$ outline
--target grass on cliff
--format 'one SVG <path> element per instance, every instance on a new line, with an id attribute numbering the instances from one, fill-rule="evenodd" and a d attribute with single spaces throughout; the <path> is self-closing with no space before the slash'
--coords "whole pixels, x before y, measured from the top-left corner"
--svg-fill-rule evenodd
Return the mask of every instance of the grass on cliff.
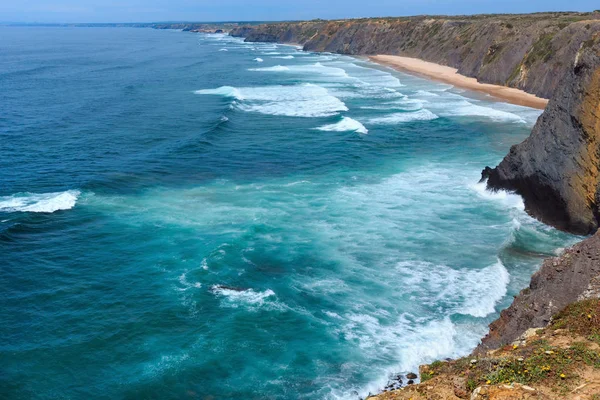
<path id="1" fill-rule="evenodd" d="M 541 36 L 538 40 L 532 47 L 528 54 L 525 57 L 523 61 L 524 64 L 529 67 L 538 61 L 546 62 L 551 57 L 553 53 L 552 42 L 555 33 L 548 33 Z"/>
<path id="2" fill-rule="evenodd" d="M 571 304 L 555 316 L 550 326 L 540 331 L 537 339 L 524 346 L 506 346 L 489 357 L 467 357 L 449 362 L 437 361 L 421 369 L 421 381 L 426 381 L 438 375 L 443 374 L 463 377 L 466 382 L 466 388 L 470 391 L 481 385 L 489 385 L 507 383 L 535 384 L 540 383 L 562 392 L 576 385 L 580 378 L 578 372 L 584 367 L 600 368 L 600 354 L 596 345 L 600 345 L 600 299 L 592 299 Z M 568 337 L 567 346 L 551 345 L 548 337 L 558 337 L 557 335 Z"/>
<path id="3" fill-rule="evenodd" d="M 590 299 L 579 302 L 570 304 L 563 310 L 554 316 L 550 329 L 566 329 L 571 333 L 583 336 L 592 341 L 600 345 L 600 301 L 597 299 Z"/>

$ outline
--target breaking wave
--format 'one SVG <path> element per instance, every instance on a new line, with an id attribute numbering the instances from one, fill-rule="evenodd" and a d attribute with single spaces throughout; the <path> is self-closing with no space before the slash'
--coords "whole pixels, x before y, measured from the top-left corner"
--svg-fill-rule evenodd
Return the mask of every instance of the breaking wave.
<path id="1" fill-rule="evenodd" d="M 236 88 L 228 86 L 212 89 L 197 90 L 195 94 L 212 95 L 218 95 L 235 99 L 240 101 L 235 104 L 236 108 L 243 111 L 272 115 L 298 117 L 324 117 L 336 115 L 339 111 L 347 111 L 348 109 L 344 103 L 321 86 L 312 84 L 299 84 L 301 85 L 277 86 L 267 86 Z"/>
<path id="2" fill-rule="evenodd" d="M 414 112 L 410 112 L 396 113 L 380 117 L 373 118 L 369 120 L 370 123 L 375 124 L 382 124 L 382 125 L 403 123 L 407 122 L 418 121 L 425 121 L 437 119 L 438 117 L 437 115 L 426 109 L 421 109 Z"/>
<path id="3" fill-rule="evenodd" d="M 368 134 L 368 131 L 363 124 L 349 117 L 343 117 L 340 121 L 334 124 L 322 126 L 316 129 L 323 131 L 339 131 L 337 132 L 346 131 L 352 131 L 364 134 Z"/>
<path id="4" fill-rule="evenodd" d="M 276 66 L 260 68 L 257 68 L 249 69 L 250 71 L 254 71 L 273 72 L 278 72 L 287 71 L 291 70 L 289 68 L 285 66 L 278 65 Z"/>
<path id="5" fill-rule="evenodd" d="M 32 193 L 20 193 L 9 196 L 0 197 L 0 212 L 23 212 L 52 213 L 61 210 L 67 210 L 74 207 L 80 194 L 79 190 L 70 190 L 63 192 L 57 192 L 40 194 Z"/>

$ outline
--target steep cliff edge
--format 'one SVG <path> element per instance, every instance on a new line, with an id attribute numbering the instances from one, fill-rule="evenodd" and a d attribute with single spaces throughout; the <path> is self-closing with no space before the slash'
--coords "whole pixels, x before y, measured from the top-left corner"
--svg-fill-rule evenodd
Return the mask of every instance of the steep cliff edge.
<path id="1" fill-rule="evenodd" d="M 552 316 L 571 303 L 589 298 L 600 297 L 600 231 L 596 234 L 568 249 L 559 257 L 552 258 L 545 260 L 542 266 L 532 277 L 529 287 L 521 291 L 509 308 L 501 312 L 501 316 L 490 325 L 490 330 L 474 353 L 482 353 L 516 341 L 526 330 L 533 328 L 542 328 L 548 325 Z"/>
<path id="2" fill-rule="evenodd" d="M 239 27 L 231 31 L 231 36 L 244 37 L 250 42 L 272 42 L 302 44 L 307 51 L 322 51 L 353 55 L 370 55 L 383 54 L 413 57 L 456 68 L 460 74 L 476 78 L 481 82 L 514 87 L 545 98 L 550 98 L 559 84 L 561 76 L 570 68 L 582 44 L 600 31 L 600 12 L 588 13 L 546 13 L 519 15 L 490 15 L 447 17 L 434 16 L 326 21 L 288 22 Z"/>
<path id="3" fill-rule="evenodd" d="M 502 162 L 494 169 L 486 168 L 481 176 L 488 179 L 488 188 L 493 190 L 504 189 L 514 191 L 523 196 L 527 211 L 536 218 L 557 228 L 579 234 L 593 233 L 598 227 L 598 209 L 600 201 L 600 35 L 597 33 L 581 44 L 574 59 L 561 79 L 562 84 L 550 101 L 545 111 L 538 120 L 530 136 L 520 144 L 513 146 Z"/>
<path id="4" fill-rule="evenodd" d="M 600 231 L 593 236 L 567 250 L 559 257 L 546 260 L 541 268 L 531 279 L 530 287 L 522 291 L 507 310 L 503 311 L 500 317 L 490 325 L 490 332 L 472 354 L 461 359 L 439 361 L 419 367 L 421 384 L 397 388 L 393 385 L 388 385 L 388 391 L 367 398 L 374 400 L 445 399 L 498 400 L 538 399 L 559 400 L 597 400 L 600 395 Z"/>

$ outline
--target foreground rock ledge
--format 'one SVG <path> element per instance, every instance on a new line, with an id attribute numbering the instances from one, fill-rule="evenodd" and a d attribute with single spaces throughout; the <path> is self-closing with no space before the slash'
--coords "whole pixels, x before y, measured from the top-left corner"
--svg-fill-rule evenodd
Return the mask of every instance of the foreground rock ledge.
<path id="1" fill-rule="evenodd" d="M 440 361 L 420 367 L 420 376 L 422 383 L 383 393 L 368 399 L 387 400 L 447 399 L 496 400 L 505 399 L 596 400 L 600 398 L 600 231 L 593 236 L 564 251 L 561 256 L 545 260 L 539 271 L 533 275 L 530 285 L 519 294 L 509 308 L 501 313 L 500 318 L 491 324 L 489 333 L 471 355 L 458 360 Z"/>
<path id="2" fill-rule="evenodd" d="M 371 400 L 454 400 L 462 399 L 479 400 L 509 400 L 532 399 L 557 400 L 598 400 L 600 392 L 600 301 L 596 299 L 590 299 L 574 303 L 558 314 L 552 324 L 546 328 L 531 330 L 517 342 L 480 355 L 471 355 L 461 359 L 449 361 L 438 361 L 428 365 L 421 366 L 420 371 L 422 383 L 368 397 Z"/>

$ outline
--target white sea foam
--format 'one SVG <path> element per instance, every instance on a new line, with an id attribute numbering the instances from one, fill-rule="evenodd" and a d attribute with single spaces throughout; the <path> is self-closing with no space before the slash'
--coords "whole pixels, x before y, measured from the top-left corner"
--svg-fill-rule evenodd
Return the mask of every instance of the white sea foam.
<path id="1" fill-rule="evenodd" d="M 236 88 L 227 86 L 215 89 L 207 89 L 196 91 L 196 94 L 220 95 L 240 100 L 232 107 L 244 111 L 272 115 L 306 117 L 322 117 L 335 115 L 340 111 L 347 111 L 348 109 L 345 104 L 322 87 L 314 84 L 301 84 L 303 85 L 279 86 L 271 86 Z"/>
<path id="2" fill-rule="evenodd" d="M 388 380 L 388 376 L 402 372 L 416 371 L 421 364 L 450 357 L 457 357 L 464 354 L 476 343 L 483 332 L 470 326 L 462 326 L 454 324 L 449 317 L 417 323 L 411 315 L 404 315 L 397 323 L 390 325 L 382 323 L 378 318 L 364 314 L 352 313 L 341 317 L 347 321 L 342 331 L 342 335 L 346 340 L 357 342 L 363 353 L 388 354 L 393 354 L 399 359 L 398 363 L 387 365 L 373 365 L 377 372 L 375 379 L 363 387 L 345 388 L 332 388 L 331 394 L 334 399 L 356 399 L 356 395 L 351 394 L 352 389 L 358 391 L 359 395 L 364 398 L 370 393 L 381 392 Z"/>
<path id="3" fill-rule="evenodd" d="M 286 55 L 288 56 L 275 56 L 271 58 L 282 59 L 294 59 L 295 57 L 291 55 Z"/>
<path id="4" fill-rule="evenodd" d="M 520 210 L 524 210 L 525 208 L 523 200 L 520 195 L 503 190 L 493 191 L 487 190 L 487 181 L 476 183 L 470 186 L 476 192 L 478 196 L 484 199 L 493 201 L 498 202 L 509 208 L 514 208 Z"/>
<path id="5" fill-rule="evenodd" d="M 263 291 L 255 291 L 252 289 L 232 289 L 217 285 L 211 287 L 210 291 L 222 300 L 221 303 L 223 307 L 236 308 L 243 306 L 251 310 L 253 310 L 265 306 L 270 306 L 271 309 L 278 309 L 282 307 L 276 302 L 276 294 L 270 289 Z"/>
<path id="6" fill-rule="evenodd" d="M 203 259 L 200 266 L 203 270 L 207 270 L 209 269 L 207 260 L 208 259 L 204 258 Z"/>
<path id="7" fill-rule="evenodd" d="M 33 193 L 21 193 L 9 196 L 0 197 L 0 212 L 27 212 L 50 213 L 60 210 L 67 210 L 74 207 L 80 194 L 79 190 L 68 190 L 70 191 L 39 194 Z"/>
<path id="8" fill-rule="evenodd" d="M 285 72 L 310 76 L 310 80 L 314 80 L 331 82 L 343 80 L 344 81 L 353 80 L 346 72 L 344 69 L 330 66 L 318 62 L 313 64 L 306 64 L 286 66 L 279 65 L 271 67 L 250 69 L 250 71 L 275 72 Z"/>
<path id="9" fill-rule="evenodd" d="M 337 313 L 325 310 L 324 309 L 323 313 L 331 318 L 338 319 L 342 319 L 342 317 L 338 314 Z"/>
<path id="10" fill-rule="evenodd" d="M 187 272 L 183 272 L 178 278 L 179 283 L 182 287 L 177 289 L 180 291 L 185 291 L 191 288 L 201 288 L 202 286 L 203 285 L 199 282 L 189 282 L 187 279 Z"/>
<path id="11" fill-rule="evenodd" d="M 278 65 L 276 66 L 260 68 L 255 68 L 249 69 L 249 71 L 253 71 L 272 72 L 282 72 L 291 70 L 289 68 L 285 66 Z"/>
<path id="12" fill-rule="evenodd" d="M 336 67 L 327 66 L 319 62 L 313 64 L 298 65 L 296 66 L 290 67 L 290 71 L 314 75 L 322 75 L 326 76 L 346 79 L 350 77 L 344 69 Z"/>
<path id="13" fill-rule="evenodd" d="M 425 121 L 432 120 L 438 118 L 438 116 L 430 111 L 426 109 L 420 109 L 413 112 L 395 113 L 380 117 L 371 118 L 368 123 L 375 124 L 390 125 L 415 121 Z"/>
<path id="14" fill-rule="evenodd" d="M 262 62 L 265 61 L 261 58 L 258 57 L 254 59 L 254 61 L 258 62 Z"/>
<path id="15" fill-rule="evenodd" d="M 159 357 L 156 361 L 147 363 L 148 364 L 144 365 L 142 375 L 154 377 L 162 375 L 166 373 L 170 370 L 178 368 L 180 364 L 184 362 L 189 359 L 189 355 L 187 352 L 183 352 L 175 355 L 163 355 Z"/>
<path id="16" fill-rule="evenodd" d="M 387 102 L 379 104 L 362 106 L 360 107 L 361 109 L 380 110 L 386 110 L 391 111 L 395 110 L 410 111 L 417 111 L 423 108 L 424 104 L 428 102 L 425 100 L 404 98 L 396 101 Z"/>
<path id="17" fill-rule="evenodd" d="M 334 124 L 322 126 L 316 129 L 323 131 L 339 131 L 337 132 L 345 131 L 351 131 L 356 132 L 367 135 L 368 131 L 362 123 L 349 117 L 343 117 L 340 121 Z"/>
<path id="18" fill-rule="evenodd" d="M 465 100 L 451 100 L 447 102 L 438 102 L 432 103 L 435 112 L 443 116 L 462 116 L 483 117 L 488 118 L 494 121 L 503 122 L 511 122 L 526 123 L 525 119 L 518 115 L 510 112 L 499 110 L 494 108 L 477 105 Z"/>
<path id="19" fill-rule="evenodd" d="M 403 275 L 404 281 L 415 301 L 437 307 L 441 305 L 455 313 L 469 315 L 476 317 L 484 317 L 494 312 L 496 303 L 505 296 L 510 278 L 508 273 L 503 264 L 498 259 L 495 264 L 480 270 L 464 269 L 456 269 L 443 265 L 436 265 L 431 263 L 418 261 L 409 261 L 399 262 L 396 267 L 397 271 Z"/>
<path id="20" fill-rule="evenodd" d="M 439 97 L 440 95 L 436 93 L 430 91 L 422 90 L 417 90 L 415 93 L 418 95 L 428 97 Z"/>
<path id="21" fill-rule="evenodd" d="M 229 86 L 224 86 L 214 89 L 204 89 L 195 91 L 196 94 L 215 95 L 219 95 L 225 97 L 229 97 L 234 98 L 240 100 L 244 99 L 241 93 L 237 88 Z"/>
<path id="22" fill-rule="evenodd" d="M 225 48 L 222 48 L 218 50 L 221 52 L 226 52 L 229 50 Z"/>

